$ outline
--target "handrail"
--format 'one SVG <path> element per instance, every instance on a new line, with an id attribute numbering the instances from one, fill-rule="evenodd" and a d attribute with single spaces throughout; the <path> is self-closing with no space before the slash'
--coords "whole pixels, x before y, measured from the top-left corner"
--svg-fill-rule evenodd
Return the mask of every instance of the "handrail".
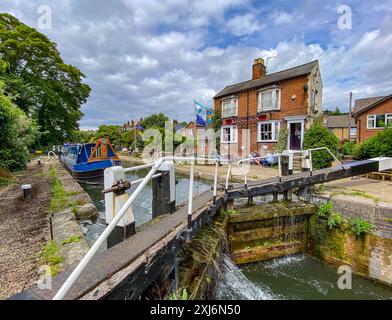
<path id="1" fill-rule="evenodd" d="M 247 172 L 244 171 L 241 165 L 241 164 L 245 162 L 249 162 L 255 160 L 259 160 L 268 158 L 273 157 L 278 157 L 278 173 L 279 181 L 283 180 L 282 179 L 282 177 L 281 156 L 286 156 L 289 154 L 284 152 L 282 153 L 278 153 L 257 157 L 252 157 L 241 159 L 237 162 L 237 165 L 241 172 L 243 173 L 244 177 L 244 185 L 246 190 L 247 188 Z M 310 167 L 310 174 L 311 176 L 313 171 L 312 158 L 312 152 L 314 151 L 325 150 L 329 152 L 329 153 L 338 164 L 344 169 L 345 169 L 344 165 L 340 162 L 334 154 L 326 147 L 316 147 L 318 148 L 313 148 L 305 150 L 284 150 L 286 151 L 290 151 L 291 154 L 296 154 L 300 153 L 302 154 L 307 152 L 309 153 Z M 226 191 L 227 189 L 227 183 L 226 185 Z"/>
<path id="2" fill-rule="evenodd" d="M 190 182 L 190 188 L 189 193 L 187 225 L 189 232 L 191 227 L 191 222 L 193 210 L 192 211 L 193 191 L 194 169 L 195 160 L 201 159 L 218 162 L 222 160 L 215 158 L 211 158 L 179 157 L 174 156 L 170 157 L 166 157 L 160 158 L 152 165 L 151 169 L 125 203 L 107 226 L 103 232 L 96 241 L 63 284 L 59 290 L 53 298 L 53 300 L 62 300 L 83 271 L 107 238 L 111 233 L 135 200 L 147 183 L 152 179 L 159 168 L 166 160 L 187 160 L 191 161 Z M 137 170 L 150 165 L 143 165 L 141 166 L 129 168 L 128 172 Z M 216 191 L 216 186 L 214 186 L 214 187 Z"/>
<path id="3" fill-rule="evenodd" d="M 50 154 L 52 154 L 57 158 L 55 159 L 59 159 L 59 158 L 56 154 L 55 152 L 51 151 L 49 151 L 48 154 L 48 159 L 50 160 L 51 159 Z"/>

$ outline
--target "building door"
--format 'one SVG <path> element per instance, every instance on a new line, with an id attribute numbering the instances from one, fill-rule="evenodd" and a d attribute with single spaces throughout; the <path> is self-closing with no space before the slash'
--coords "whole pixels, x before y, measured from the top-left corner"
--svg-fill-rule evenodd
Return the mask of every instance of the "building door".
<path id="1" fill-rule="evenodd" d="M 302 122 L 296 122 L 294 123 L 290 123 L 290 129 L 289 127 L 290 135 L 290 149 L 293 150 L 300 150 L 301 148 L 302 143 L 301 139 L 302 135 Z"/>

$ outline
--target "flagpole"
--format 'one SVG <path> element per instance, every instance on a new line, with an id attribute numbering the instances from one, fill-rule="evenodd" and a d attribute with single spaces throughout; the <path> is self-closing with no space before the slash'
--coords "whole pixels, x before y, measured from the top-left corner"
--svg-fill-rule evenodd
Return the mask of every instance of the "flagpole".
<path id="1" fill-rule="evenodd" d="M 196 133 L 197 116 L 196 109 L 196 102 L 194 99 L 194 156 L 196 159 L 197 155 L 197 151 L 196 147 L 197 149 Z"/>

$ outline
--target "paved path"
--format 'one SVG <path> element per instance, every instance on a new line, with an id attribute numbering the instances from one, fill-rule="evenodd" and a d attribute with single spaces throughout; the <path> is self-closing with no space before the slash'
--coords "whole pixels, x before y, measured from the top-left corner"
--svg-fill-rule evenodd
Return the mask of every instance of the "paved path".
<path id="1" fill-rule="evenodd" d="M 321 190 L 326 193 L 351 193 L 352 196 L 356 194 L 361 197 L 366 197 L 366 194 L 376 198 L 383 202 L 392 203 L 392 181 L 385 181 L 372 179 L 368 179 L 364 177 L 355 177 L 353 178 L 348 178 L 324 184 Z M 359 190 L 362 194 L 355 192 Z"/>

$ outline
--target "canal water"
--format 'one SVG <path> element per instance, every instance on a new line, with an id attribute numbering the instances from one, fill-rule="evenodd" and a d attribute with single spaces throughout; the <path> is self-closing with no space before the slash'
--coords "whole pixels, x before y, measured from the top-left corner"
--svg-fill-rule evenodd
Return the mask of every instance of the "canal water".
<path id="1" fill-rule="evenodd" d="M 99 236 L 104 230 L 106 226 L 105 219 L 105 210 L 104 195 L 102 194 L 103 186 L 97 185 L 89 185 L 85 184 L 81 186 L 90 196 L 94 204 L 98 210 L 98 216 L 95 222 L 87 220 L 81 222 L 81 226 L 86 238 L 90 245 L 96 241 Z M 150 181 L 135 200 L 132 207 L 136 225 L 138 227 L 152 219 L 152 183 Z M 189 180 L 189 176 L 184 176 L 176 174 L 176 205 L 180 205 L 186 203 L 188 200 Z M 210 189 L 212 184 L 208 181 L 194 179 L 194 196 Z M 126 178 L 132 181 L 145 177 L 148 172 L 148 169 L 126 174 Z M 128 190 L 128 194 L 130 194 L 136 189 L 138 185 L 134 185 Z"/>
<path id="2" fill-rule="evenodd" d="M 227 255 L 223 257 L 218 284 L 215 294 L 215 298 L 220 299 L 228 299 L 235 300 L 239 299 L 254 300 L 301 300 L 305 299 L 310 300 L 371 300 L 392 300 L 392 288 L 374 282 L 365 278 L 353 275 L 352 280 L 352 290 L 343 290 L 339 289 L 337 284 L 339 276 L 337 269 L 327 265 L 306 255 L 298 254 L 263 262 L 248 264 L 240 268 L 235 265 Z"/>

